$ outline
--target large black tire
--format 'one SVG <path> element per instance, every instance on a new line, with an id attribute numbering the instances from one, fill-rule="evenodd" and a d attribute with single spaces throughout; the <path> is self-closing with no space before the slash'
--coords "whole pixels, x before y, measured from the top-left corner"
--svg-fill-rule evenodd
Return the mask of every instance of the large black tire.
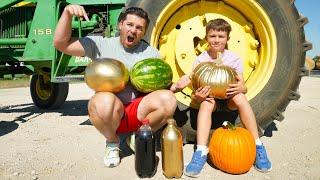
<path id="1" fill-rule="evenodd" d="M 284 119 L 282 113 L 286 108 L 288 104 L 291 100 L 298 100 L 300 96 L 297 91 L 302 75 L 303 77 L 306 73 L 304 66 L 305 56 L 305 52 L 311 48 L 311 44 L 305 41 L 305 38 L 303 26 L 308 22 L 307 18 L 300 16 L 293 2 L 295 1 L 279 0 L 257 0 L 257 2 L 264 10 L 267 14 L 275 30 L 277 42 L 277 50 L 276 63 L 271 75 L 266 84 L 258 94 L 250 100 L 250 103 L 256 116 L 260 133 L 264 131 L 273 120 L 278 120 L 280 121 Z M 152 1 L 148 0 L 129 0 L 127 3 L 128 6 L 137 6 L 144 9 L 148 12 L 151 21 L 146 36 L 146 40 L 150 41 L 152 29 L 155 25 L 155 23 L 161 12 L 171 0 Z M 176 114 L 180 114 L 177 120 L 184 119 L 188 116 L 189 120 L 196 117 L 192 116 L 192 108 L 187 108 L 179 102 L 179 107 Z"/>
<path id="2" fill-rule="evenodd" d="M 31 76 L 30 89 L 31 96 L 33 101 L 36 106 L 42 109 L 56 109 L 60 107 L 65 101 L 67 97 L 69 88 L 69 83 L 53 83 L 44 81 L 42 75 L 35 74 Z M 45 92 L 43 93 L 41 95 L 41 92 Z"/>

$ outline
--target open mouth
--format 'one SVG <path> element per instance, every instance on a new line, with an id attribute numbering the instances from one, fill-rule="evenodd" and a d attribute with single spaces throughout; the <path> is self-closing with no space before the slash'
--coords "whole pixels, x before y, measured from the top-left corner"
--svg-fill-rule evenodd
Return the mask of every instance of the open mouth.
<path id="1" fill-rule="evenodd" d="M 134 42 L 134 37 L 130 35 L 128 36 L 127 37 L 127 41 L 130 43 Z"/>

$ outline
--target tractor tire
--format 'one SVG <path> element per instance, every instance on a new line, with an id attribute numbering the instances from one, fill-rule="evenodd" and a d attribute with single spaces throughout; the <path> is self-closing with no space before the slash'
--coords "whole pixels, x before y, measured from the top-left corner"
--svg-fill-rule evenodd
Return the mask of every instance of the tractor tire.
<path id="1" fill-rule="evenodd" d="M 65 101 L 67 97 L 69 88 L 69 83 L 54 83 L 50 82 L 50 79 L 44 80 L 44 75 L 34 74 L 31 78 L 30 87 L 30 91 L 32 99 L 35 105 L 41 109 L 56 109 L 60 107 Z"/>
<path id="2" fill-rule="evenodd" d="M 163 0 L 159 1 L 141 0 L 130 0 L 126 3 L 128 7 L 133 6 L 141 7 L 148 12 L 150 20 L 149 28 L 145 37 L 147 42 L 159 49 L 165 60 L 172 66 L 173 70 L 179 71 L 174 81 L 178 79 L 184 74 L 183 66 L 177 67 L 180 62 L 176 54 L 173 59 L 170 55 L 178 52 L 165 53 L 168 51 L 176 51 L 172 48 L 167 48 L 162 44 L 167 44 L 173 40 L 176 45 L 178 42 L 179 34 L 188 21 L 191 22 L 187 30 L 197 27 L 197 21 L 191 21 L 195 16 L 205 23 L 209 17 L 222 17 L 227 19 L 233 23 L 229 41 L 233 40 L 229 49 L 234 50 L 240 49 L 246 47 L 254 51 L 253 55 L 257 55 L 253 61 L 246 61 L 245 71 L 249 71 L 247 67 L 252 68 L 245 77 L 248 92 L 246 95 L 256 116 L 259 131 L 261 136 L 265 129 L 275 120 L 282 121 L 284 118 L 282 114 L 291 100 L 298 100 L 300 96 L 297 90 L 302 76 L 306 75 L 306 70 L 304 66 L 306 51 L 312 48 L 311 43 L 307 42 L 305 38 L 303 26 L 308 22 L 307 17 L 300 16 L 294 4 L 294 0 L 246 0 L 240 1 L 234 0 L 208 1 L 186 0 Z M 175 117 L 179 125 L 189 124 L 186 119 L 190 120 L 193 130 L 196 117 L 196 110 L 184 102 L 180 95 L 178 98 L 178 106 Z M 250 43 L 246 46 L 245 41 L 240 38 L 249 35 L 255 39 L 254 43 Z M 245 29 L 241 37 L 235 37 L 233 33 L 239 31 L 235 26 Z M 249 59 L 253 56 L 244 54 L 244 59 Z M 181 39 L 189 39 L 186 35 Z M 172 32 L 174 38 L 169 37 Z M 187 46 L 186 42 L 180 46 Z M 235 17 L 237 16 L 243 16 L 243 18 Z M 244 48 L 244 53 L 248 50 Z M 183 98 L 188 98 L 186 94 Z M 182 118 L 183 122 L 179 124 Z"/>

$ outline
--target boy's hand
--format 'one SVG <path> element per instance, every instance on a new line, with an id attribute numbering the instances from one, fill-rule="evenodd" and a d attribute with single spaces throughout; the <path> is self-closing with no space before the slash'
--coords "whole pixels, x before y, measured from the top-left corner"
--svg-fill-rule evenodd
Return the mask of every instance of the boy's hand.
<path id="1" fill-rule="evenodd" d="M 201 87 L 197 89 L 194 93 L 193 97 L 192 97 L 196 102 L 200 103 L 206 100 L 208 96 L 209 95 L 211 90 L 210 86 L 204 86 L 206 87 Z"/>
<path id="2" fill-rule="evenodd" d="M 67 13 L 71 16 L 76 16 L 80 18 L 84 18 L 87 21 L 89 21 L 89 19 L 85 10 L 83 7 L 83 6 L 71 4 L 72 5 L 67 5 L 64 10 Z"/>
<path id="3" fill-rule="evenodd" d="M 226 94 L 228 98 L 229 98 L 239 93 L 244 93 L 244 95 L 247 91 L 247 89 L 244 83 L 244 80 L 241 74 L 236 76 L 237 82 L 238 83 L 233 84 L 229 84 L 229 88 L 227 90 Z"/>
<path id="4" fill-rule="evenodd" d="M 188 86 L 188 85 L 191 81 L 189 75 L 184 75 L 184 77 L 183 75 L 177 83 L 173 83 L 170 88 L 170 89 L 172 92 L 176 92 L 180 91 L 187 86 Z"/>

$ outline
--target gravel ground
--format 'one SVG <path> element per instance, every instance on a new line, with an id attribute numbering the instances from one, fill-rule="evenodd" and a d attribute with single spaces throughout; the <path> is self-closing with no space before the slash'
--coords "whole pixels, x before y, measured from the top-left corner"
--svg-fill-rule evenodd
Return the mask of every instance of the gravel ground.
<path id="1" fill-rule="evenodd" d="M 33 105 L 28 88 L 0 89 L 0 179 L 116 179 L 140 179 L 135 175 L 134 164 L 134 155 L 130 155 L 123 158 L 119 166 L 111 169 L 104 167 L 102 159 L 104 150 L 104 138 L 96 131 L 94 127 L 88 124 L 88 119 L 86 105 L 93 92 L 87 88 L 85 84 L 71 84 L 67 101 L 60 109 L 52 111 L 40 110 Z M 320 179 L 320 141 L 316 139 L 320 138 L 320 77 L 304 77 L 300 85 L 301 100 L 291 102 L 284 114 L 285 118 L 283 122 L 276 122 L 271 125 L 261 139 L 266 147 L 273 165 L 273 170 L 268 173 L 261 173 L 252 168 L 248 173 L 241 175 L 230 175 L 213 168 L 207 163 L 199 179 Z M 183 149 L 185 165 L 191 159 L 193 144 L 186 144 Z M 153 179 L 164 179 L 161 168 L 161 154 L 157 151 L 157 155 L 160 159 L 157 172 Z M 181 179 L 188 179 L 184 175 Z"/>

